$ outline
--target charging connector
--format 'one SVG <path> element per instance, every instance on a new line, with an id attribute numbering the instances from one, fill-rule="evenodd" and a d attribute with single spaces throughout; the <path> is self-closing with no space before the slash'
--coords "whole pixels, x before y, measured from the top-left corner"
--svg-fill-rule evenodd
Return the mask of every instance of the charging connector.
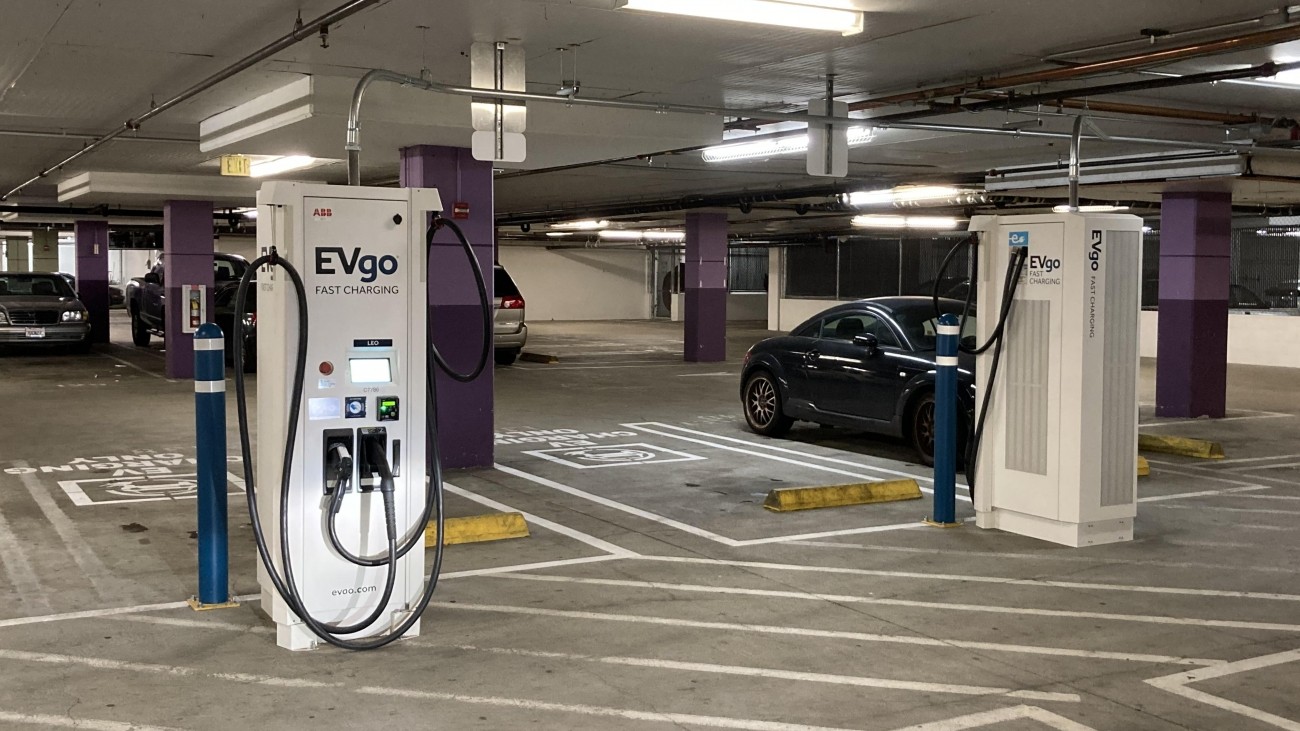
<path id="1" fill-rule="evenodd" d="M 346 491 L 352 480 L 354 471 L 355 435 L 352 429 L 335 429 L 323 431 L 323 483 L 325 495 L 332 495 L 337 489 Z"/>
<path id="2" fill-rule="evenodd" d="M 358 452 L 357 456 L 359 487 L 362 492 L 370 492 L 387 482 L 391 484 L 392 477 L 387 456 L 388 436 L 384 427 L 361 428 L 358 432 Z"/>

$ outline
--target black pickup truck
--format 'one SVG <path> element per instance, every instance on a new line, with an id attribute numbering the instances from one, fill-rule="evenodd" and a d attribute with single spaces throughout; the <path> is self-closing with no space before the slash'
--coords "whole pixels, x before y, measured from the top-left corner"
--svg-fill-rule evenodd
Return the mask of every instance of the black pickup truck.
<path id="1" fill-rule="evenodd" d="M 131 319 L 132 340 L 138 346 L 147 346 L 152 335 L 164 336 L 166 325 L 165 307 L 166 303 L 165 277 L 163 259 L 161 254 L 145 276 L 132 279 L 127 285 L 125 296 L 127 309 Z M 208 319 L 217 323 L 228 338 L 233 330 L 234 290 L 248 268 L 248 261 L 239 255 L 216 253 L 214 257 L 214 290 L 215 310 Z M 253 370 L 256 349 L 255 317 L 244 318 L 248 333 L 245 340 L 246 370 Z M 231 360 L 232 346 L 227 343 L 227 363 Z M 255 301 L 250 295 L 249 309 L 255 308 Z"/>

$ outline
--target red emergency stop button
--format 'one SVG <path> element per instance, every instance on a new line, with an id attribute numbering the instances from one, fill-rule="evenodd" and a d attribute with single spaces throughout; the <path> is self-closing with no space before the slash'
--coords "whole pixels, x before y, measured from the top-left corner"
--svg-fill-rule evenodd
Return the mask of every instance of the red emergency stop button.
<path id="1" fill-rule="evenodd" d="M 329 376 L 333 374 L 334 370 L 334 365 L 328 361 L 322 361 L 319 366 L 319 372 L 325 376 Z"/>

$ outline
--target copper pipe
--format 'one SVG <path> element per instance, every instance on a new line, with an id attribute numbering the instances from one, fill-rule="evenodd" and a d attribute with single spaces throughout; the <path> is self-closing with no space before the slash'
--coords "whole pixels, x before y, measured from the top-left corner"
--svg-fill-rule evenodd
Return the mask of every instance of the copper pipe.
<path id="1" fill-rule="evenodd" d="M 1112 102 L 1093 101 L 1084 99 L 1064 99 L 1059 105 L 1066 108 L 1096 111 L 1096 112 L 1158 117 L 1173 119 L 1208 122 L 1231 126 L 1253 124 L 1272 125 L 1275 120 L 1252 114 L 1241 114 L 1221 113 L 1179 108 Z"/>
<path id="2" fill-rule="evenodd" d="M 1212 41 L 1187 45 L 1141 54 L 1073 66 L 977 80 L 972 82 L 899 93 L 851 103 L 849 107 L 850 111 L 860 111 L 909 102 L 928 100 L 941 97 L 962 95 L 972 90 L 989 90 L 1004 89 L 1033 84 L 1076 79 L 1081 77 L 1128 70 L 1193 58 L 1265 47 L 1300 39 L 1300 25 L 1289 26 Z"/>

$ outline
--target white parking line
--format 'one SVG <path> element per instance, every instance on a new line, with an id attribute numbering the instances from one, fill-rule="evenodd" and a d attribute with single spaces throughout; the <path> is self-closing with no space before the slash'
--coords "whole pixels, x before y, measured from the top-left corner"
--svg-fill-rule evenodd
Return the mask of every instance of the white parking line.
<path id="1" fill-rule="evenodd" d="M 1227 417 L 1215 419 L 1211 423 L 1216 424 L 1220 423 L 1247 420 L 1256 420 L 1286 418 L 1297 418 L 1294 414 L 1258 411 L 1248 415 Z M 1178 420 L 1155 422 L 1144 422 L 1139 424 L 1139 428 L 1153 428 L 1169 426 L 1185 426 L 1191 423 L 1197 423 L 1197 420 L 1177 419 Z"/>
<path id="2" fill-rule="evenodd" d="M 637 554 L 611 543 L 553 521 L 523 511 L 448 483 L 444 481 L 444 491 L 472 501 L 501 512 L 521 512 L 529 524 L 540 526 L 598 549 L 616 557 L 629 557 Z"/>
<path id="3" fill-rule="evenodd" d="M 1160 502 L 1201 497 L 1211 497 L 1274 489 L 1273 486 L 1247 485 L 1241 487 L 1193 492 L 1151 496 L 1139 498 L 1137 502 L 1141 503 Z M 1257 497 L 1249 495 L 1241 495 L 1245 497 Z"/>
<path id="4" fill-rule="evenodd" d="M 1095 729 L 1062 716 L 1033 706 L 1020 706 L 983 712 L 911 726 L 895 731 L 962 731 L 1020 720 L 1030 720 L 1035 721 L 1057 731 L 1095 731 Z"/>
<path id="5" fill-rule="evenodd" d="M 721 586 L 531 574 L 498 574 L 492 578 L 540 582 L 652 589 L 656 590 L 818 601 L 822 602 L 900 607 L 978 613 L 1004 614 L 1022 616 L 1061 617 L 1169 625 L 1229 628 L 1300 633 L 1300 625 L 1292 624 L 1163 616 L 1093 612 L 939 602 L 834 594 Z"/>
<path id="6" fill-rule="evenodd" d="M 132 722 L 123 722 L 79 717 L 21 713 L 0 710 L 0 721 L 18 724 L 80 729 L 91 731 L 183 731 L 175 727 L 166 727 L 140 724 Z"/>
<path id="7" fill-rule="evenodd" d="M 1145 586 L 995 577 L 964 574 L 942 574 L 818 566 L 803 564 L 789 564 L 688 557 L 642 555 L 637 557 L 638 561 L 720 566 L 794 572 L 883 577 L 1040 587 L 1209 597 L 1300 602 L 1300 595 L 1174 587 Z"/>
<path id="8" fill-rule="evenodd" d="M 913 635 L 890 635 L 809 628 L 691 620 L 652 616 L 608 613 L 503 605 L 490 605 L 459 602 L 435 602 L 430 605 L 441 609 L 558 618 L 615 622 L 725 631 L 878 643 L 1048 656 L 1195 666 L 1207 666 L 1223 664 L 1222 660 L 1053 647 L 942 639 Z"/>
<path id="9" fill-rule="evenodd" d="M 734 539 L 670 518 L 566 485 L 528 472 L 497 463 L 494 468 L 507 474 L 616 510 L 629 514 L 731 547 L 741 547 L 831 537 L 865 534 L 922 528 L 926 527 L 923 522 L 912 522 L 775 537 L 743 540 Z"/>
<path id="10" fill-rule="evenodd" d="M 1300 731 L 1300 721 L 1285 718 L 1259 709 L 1186 687 L 1190 683 L 1221 678 L 1236 674 L 1255 671 L 1293 662 L 1300 661 L 1300 649 L 1283 652 L 1220 665 L 1213 668 L 1207 668 L 1146 680 L 1148 684 L 1182 697 L 1222 709 L 1288 731 Z"/>
<path id="11" fill-rule="evenodd" d="M 1261 514 L 1285 516 L 1290 515 L 1300 515 L 1300 511 L 1280 510 L 1257 508 L 1240 508 L 1197 505 L 1175 505 L 1159 504 L 1152 507 L 1171 509 L 1194 510 L 1205 512 L 1242 513 L 1247 514 Z"/>
<path id="12" fill-rule="evenodd" d="M 1278 455 L 1262 457 L 1239 458 L 1216 460 L 1215 465 L 1228 465 L 1267 462 L 1284 459 L 1293 459 L 1300 458 L 1300 454 L 1287 454 L 1285 455 Z"/>
<path id="13" fill-rule="evenodd" d="M 677 661 L 647 658 L 598 656 L 532 650 L 454 645 L 454 649 L 503 655 L 595 663 L 621 666 L 771 679 L 930 693 L 940 693 L 973 696 L 1003 696 L 1028 700 L 1075 703 L 1082 702 L 1078 694 L 1013 689 L 996 687 L 909 681 L 838 674 L 831 674 L 742 666 Z"/>
<path id="14" fill-rule="evenodd" d="M 791 449 L 757 441 L 735 438 L 658 422 L 620 424 L 626 428 L 635 429 L 670 437 L 753 455 L 753 452 L 727 447 L 711 442 L 703 442 L 678 435 L 668 434 L 648 428 L 652 426 L 707 438 L 710 440 L 734 443 L 778 453 L 790 454 L 833 464 L 838 464 L 894 476 L 912 478 L 922 482 L 933 482 L 933 478 L 921 473 L 897 470 L 840 459 L 807 451 Z M 969 498 L 959 495 L 959 499 L 969 502 Z M 770 459 L 780 459 L 769 455 L 755 455 L 764 456 Z M 959 487 L 967 487 L 964 483 L 959 482 Z M 805 463 L 795 462 L 804 466 L 812 466 Z"/>

